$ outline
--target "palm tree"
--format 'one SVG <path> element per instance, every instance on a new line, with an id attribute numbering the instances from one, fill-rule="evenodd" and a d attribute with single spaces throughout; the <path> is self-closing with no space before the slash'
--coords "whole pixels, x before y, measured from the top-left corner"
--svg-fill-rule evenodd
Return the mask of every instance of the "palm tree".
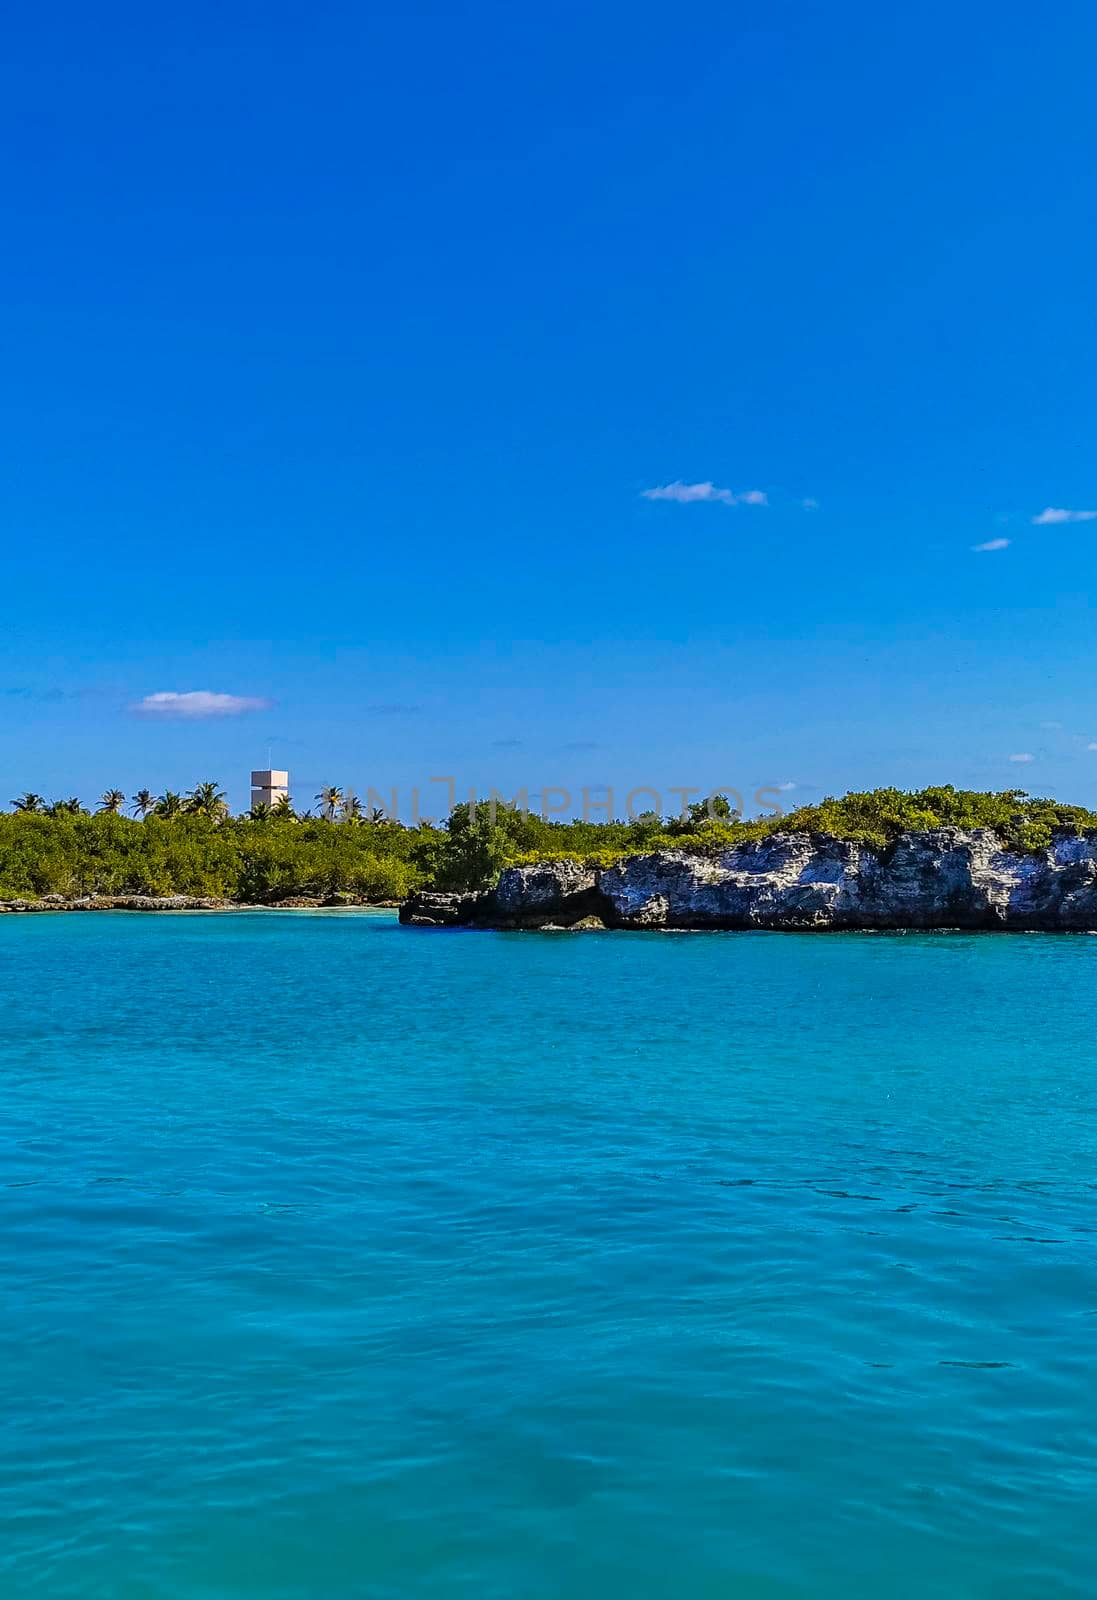
<path id="1" fill-rule="evenodd" d="M 189 814 L 202 815 L 214 821 L 221 821 L 227 812 L 227 807 L 224 793 L 217 787 L 216 783 L 207 781 L 196 785 L 187 797 L 185 809 Z"/>
<path id="2" fill-rule="evenodd" d="M 44 806 L 44 800 L 42 796 L 32 792 L 26 792 L 20 797 L 12 801 L 13 808 L 16 812 L 29 813 L 37 813 L 42 811 Z"/>
<path id="3" fill-rule="evenodd" d="M 78 798 L 74 796 L 67 799 L 57 799 L 46 808 L 47 815 L 55 818 L 67 815 L 78 816 L 83 814 L 83 809 Z"/>
<path id="4" fill-rule="evenodd" d="M 293 819 L 295 816 L 289 794 L 281 794 L 272 809 L 272 816 L 279 819 Z"/>
<path id="5" fill-rule="evenodd" d="M 267 803 L 261 801 L 252 806 L 248 815 L 251 820 L 257 822 L 265 822 L 271 819 L 272 813 L 271 806 Z"/>
<path id="6" fill-rule="evenodd" d="M 100 800 L 98 809 L 102 812 L 119 813 L 125 801 L 124 793 L 116 788 L 104 793 Z"/>
<path id="7" fill-rule="evenodd" d="M 138 791 L 132 798 L 132 809 L 135 815 L 139 815 L 144 822 L 155 805 L 155 798 L 148 788 Z"/>
<path id="8" fill-rule="evenodd" d="M 343 802 L 343 793 L 338 787 L 333 786 L 324 786 L 314 798 L 321 804 L 323 815 L 330 821 L 334 821 L 338 809 Z"/>
<path id="9" fill-rule="evenodd" d="M 362 808 L 361 803 L 352 791 L 347 791 L 343 799 L 341 811 L 341 820 L 345 823 L 358 824 L 362 819 Z"/>
<path id="10" fill-rule="evenodd" d="M 176 818 L 183 813 L 184 805 L 183 800 L 179 794 L 169 790 L 156 801 L 154 813 L 157 817 L 169 820 Z"/>

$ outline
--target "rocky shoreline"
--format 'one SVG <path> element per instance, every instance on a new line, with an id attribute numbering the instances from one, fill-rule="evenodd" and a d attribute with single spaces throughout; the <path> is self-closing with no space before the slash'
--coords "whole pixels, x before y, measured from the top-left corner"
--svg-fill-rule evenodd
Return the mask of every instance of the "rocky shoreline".
<path id="1" fill-rule="evenodd" d="M 671 849 L 627 858 L 602 870 L 576 861 L 551 861 L 504 870 L 494 888 L 474 893 L 419 892 L 401 906 L 400 922 L 413 927 L 463 927 L 497 929 L 764 929 L 793 931 L 930 929 L 1097 932 L 1097 830 L 1056 832 L 1046 850 L 1008 850 L 993 830 L 946 828 L 903 834 L 886 849 L 823 834 L 781 833 L 709 857 Z"/>

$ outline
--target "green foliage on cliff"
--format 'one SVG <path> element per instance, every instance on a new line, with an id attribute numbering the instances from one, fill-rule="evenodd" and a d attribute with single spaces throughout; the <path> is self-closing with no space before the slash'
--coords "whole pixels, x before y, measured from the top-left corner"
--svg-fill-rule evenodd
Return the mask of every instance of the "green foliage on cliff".
<path id="1" fill-rule="evenodd" d="M 473 814 L 467 803 L 456 806 L 448 821 L 438 857 L 437 880 L 438 888 L 477 888 L 492 880 L 502 866 L 548 859 L 583 859 L 606 865 L 624 855 L 644 852 L 676 841 L 669 824 L 651 813 L 630 822 L 549 821 L 534 812 L 524 813 L 499 804 L 493 810 L 487 801 L 479 802 Z"/>
<path id="2" fill-rule="evenodd" d="M 1019 790 L 983 794 L 941 786 L 912 793 L 887 788 L 833 798 L 777 816 L 738 822 L 719 805 L 691 807 L 687 818 L 662 819 L 651 814 L 629 822 L 559 822 L 486 804 L 457 806 L 444 828 L 408 828 L 386 820 L 297 818 L 290 809 L 231 819 L 215 785 L 199 785 L 187 801 L 169 795 L 156 802 L 143 790 L 133 803 L 143 821 L 122 814 L 113 790 L 91 816 L 73 799 L 48 806 L 31 792 L 0 816 L 0 899 L 87 894 L 204 895 L 262 903 L 299 896 L 345 895 L 364 900 L 401 899 L 417 887 L 472 888 L 489 884 L 506 865 L 550 859 L 580 859 L 603 867 L 628 855 L 669 847 L 710 854 L 781 830 L 826 833 L 886 848 L 901 832 L 948 826 L 992 828 L 1011 849 L 1045 849 L 1055 829 L 1097 829 L 1097 812 L 1028 796 Z"/>
<path id="3" fill-rule="evenodd" d="M 1054 829 L 1080 830 L 1097 827 L 1097 814 L 1084 808 L 1032 797 L 1019 790 L 991 793 L 957 790 L 949 785 L 910 792 L 884 788 L 864 793 L 852 793 L 838 799 L 828 797 L 817 805 L 796 809 L 778 823 L 782 831 L 815 831 L 886 846 L 902 833 L 950 826 L 993 829 L 1009 849 L 1036 850 L 1048 847 Z"/>
<path id="4" fill-rule="evenodd" d="M 954 826 L 966 829 L 983 828 L 995 830 L 1006 847 L 1025 850 L 1047 848 L 1054 829 L 1080 830 L 1097 827 L 1097 814 L 1082 807 L 1027 796 L 1023 791 L 975 792 L 940 786 L 912 792 L 889 788 L 825 798 L 816 804 L 799 807 L 778 817 L 770 816 L 747 822 L 713 822 L 699 819 L 683 826 L 671 822 L 668 831 L 682 830 L 681 847 L 692 848 L 691 840 L 706 845 L 742 842 L 780 831 L 821 833 L 885 848 L 903 833 Z"/>
<path id="5" fill-rule="evenodd" d="M 691 806 L 687 817 L 664 820 L 650 816 L 628 823 L 556 823 L 497 810 L 491 858 L 501 864 L 528 864 L 545 859 L 578 859 L 603 867 L 628 855 L 669 848 L 712 854 L 781 831 L 824 833 L 885 849 L 903 833 L 949 826 L 993 829 L 1007 848 L 1036 851 L 1048 847 L 1054 830 L 1097 829 L 1097 812 L 1027 795 L 1022 791 L 974 792 L 943 786 L 911 792 L 888 788 L 827 799 L 786 813 L 739 822 L 715 796 L 715 803 Z M 462 876 L 458 852 L 447 842 L 442 851 L 443 874 L 440 886 L 466 887 L 487 879 Z M 451 837 L 469 828 L 468 807 L 458 808 L 450 822 Z M 481 806 L 475 828 L 487 829 L 486 807 Z M 447 876 L 450 861 L 457 870 Z"/>

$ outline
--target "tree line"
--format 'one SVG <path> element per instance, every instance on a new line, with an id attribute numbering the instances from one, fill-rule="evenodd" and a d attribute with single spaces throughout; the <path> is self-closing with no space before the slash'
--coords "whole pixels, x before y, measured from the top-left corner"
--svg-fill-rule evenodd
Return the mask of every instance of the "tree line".
<path id="1" fill-rule="evenodd" d="M 992 829 L 1006 847 L 1033 851 L 1047 848 L 1057 831 L 1097 830 L 1097 812 L 1012 790 L 988 794 L 944 786 L 911 792 L 888 788 L 824 799 L 780 817 L 742 818 L 722 796 L 713 796 L 673 818 L 649 814 L 627 821 L 562 821 L 487 803 L 457 805 L 444 824 L 408 826 L 382 813 L 364 811 L 351 792 L 329 784 L 316 795 L 317 811 L 295 811 L 288 799 L 232 817 L 224 793 L 215 782 L 202 782 L 185 795 L 138 790 L 128 802 L 121 789 L 107 790 L 93 812 L 74 798 L 50 803 L 30 791 L 16 798 L 11 812 L 0 812 L 0 900 L 54 894 L 186 894 L 265 904 L 298 897 L 397 901 L 421 886 L 463 890 L 490 884 L 504 866 L 550 859 L 574 859 L 605 866 L 627 855 L 668 848 L 712 854 L 783 831 L 822 833 L 887 849 L 901 833 L 949 826 Z"/>
<path id="2" fill-rule="evenodd" d="M 159 796 L 147 789 L 138 790 L 130 799 L 129 812 L 135 818 L 144 822 L 151 816 L 164 819 L 198 815 L 218 822 L 231 816 L 226 797 L 216 782 L 200 782 L 186 796 L 170 790 Z M 379 822 L 386 819 L 386 813 L 377 807 L 367 811 L 352 791 L 326 784 L 315 796 L 319 809 L 317 814 L 329 821 L 358 822 Z M 43 796 L 27 790 L 11 802 L 14 813 L 52 816 L 90 816 L 92 812 L 76 796 L 47 802 Z M 252 821 L 278 819 L 309 820 L 313 814 L 310 810 L 295 811 L 288 795 L 284 795 L 272 806 L 260 801 L 244 814 Z M 124 815 L 127 803 L 124 791 L 110 788 L 102 794 L 94 808 L 94 814 Z"/>

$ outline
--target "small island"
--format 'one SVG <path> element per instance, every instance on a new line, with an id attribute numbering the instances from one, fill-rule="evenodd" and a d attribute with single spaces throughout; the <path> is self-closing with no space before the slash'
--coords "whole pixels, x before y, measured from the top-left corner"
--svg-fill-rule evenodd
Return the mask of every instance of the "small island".
<path id="1" fill-rule="evenodd" d="M 833 798 L 783 814 L 741 820 L 718 795 L 671 819 L 648 814 L 629 821 L 556 821 L 496 804 L 458 805 L 443 825 L 408 826 L 380 812 L 369 813 L 332 785 L 320 791 L 318 813 L 295 811 L 289 799 L 233 817 L 216 783 L 199 783 L 186 797 L 140 791 L 128 806 L 120 790 L 108 790 L 93 813 L 74 799 L 49 804 L 29 793 L 0 815 L 0 911 L 96 910 L 213 910 L 236 906 L 271 907 L 401 905 L 401 921 L 411 927 L 690 929 L 867 929 L 936 928 L 1097 931 L 1097 812 L 1015 791 L 984 793 L 940 787 L 908 792 L 887 788 Z"/>

